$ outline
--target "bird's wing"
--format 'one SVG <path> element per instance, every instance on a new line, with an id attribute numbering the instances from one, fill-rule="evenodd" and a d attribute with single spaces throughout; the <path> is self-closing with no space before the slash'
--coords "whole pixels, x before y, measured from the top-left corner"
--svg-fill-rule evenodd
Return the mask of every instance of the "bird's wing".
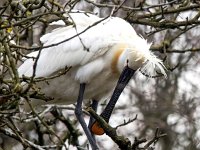
<path id="1" fill-rule="evenodd" d="M 74 10 L 69 13 L 64 13 L 63 16 L 69 19 L 67 20 L 73 24 L 84 25 L 88 26 L 89 24 L 93 24 L 95 22 L 100 20 L 101 18 L 98 17 L 90 13 L 87 13 L 82 11 L 76 10 Z M 62 20 L 57 20 L 59 21 L 54 21 L 51 23 L 49 24 L 52 25 L 57 25 L 64 26 L 66 25 L 64 21 Z"/>
<path id="2" fill-rule="evenodd" d="M 41 41 L 44 47 L 54 44 L 58 44 L 55 46 L 51 46 L 47 48 L 42 49 L 39 58 L 37 62 L 37 66 L 35 72 L 36 77 L 43 77 L 48 76 L 57 71 L 67 66 L 72 66 L 83 65 L 101 56 L 113 46 L 117 42 L 121 42 L 122 37 L 126 35 L 132 35 L 136 34 L 133 28 L 128 23 L 121 19 L 117 18 L 109 18 L 93 26 L 92 22 L 94 23 L 101 20 L 100 18 L 85 16 L 88 20 L 91 19 L 88 24 L 84 24 L 82 20 L 74 19 L 78 16 L 72 18 L 73 20 L 77 20 L 75 26 L 62 27 L 51 32 L 41 37 Z M 20 76 L 24 74 L 24 75 L 28 76 L 32 76 L 33 72 L 33 65 L 35 61 L 31 58 L 25 61 L 19 68 L 18 71 Z M 28 55 L 34 55 L 34 56 L 40 52 L 34 52 Z M 68 41 L 61 43 L 60 42 L 64 40 Z M 82 33 L 77 37 L 77 33 Z M 91 28 L 87 29 L 90 26 L 92 26 Z M 66 39 L 72 38 L 69 40 Z"/>

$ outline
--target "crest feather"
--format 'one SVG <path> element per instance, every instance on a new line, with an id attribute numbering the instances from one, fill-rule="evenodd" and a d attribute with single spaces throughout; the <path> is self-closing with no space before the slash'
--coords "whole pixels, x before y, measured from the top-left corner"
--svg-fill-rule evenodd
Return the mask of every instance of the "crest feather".
<path id="1" fill-rule="evenodd" d="M 158 71 L 165 76 L 165 78 L 167 77 L 166 70 L 167 70 L 163 63 L 163 61 L 161 59 L 157 58 L 158 57 L 151 52 L 153 51 L 150 51 L 150 46 L 151 48 L 152 43 L 148 43 L 146 39 L 144 39 L 141 35 L 140 38 L 136 40 L 138 44 L 136 45 L 136 49 L 140 50 L 137 52 L 140 53 L 140 56 L 146 59 L 146 63 L 144 64 L 140 70 L 142 70 L 140 71 L 146 75 L 151 77 L 156 76 L 156 72 Z"/>

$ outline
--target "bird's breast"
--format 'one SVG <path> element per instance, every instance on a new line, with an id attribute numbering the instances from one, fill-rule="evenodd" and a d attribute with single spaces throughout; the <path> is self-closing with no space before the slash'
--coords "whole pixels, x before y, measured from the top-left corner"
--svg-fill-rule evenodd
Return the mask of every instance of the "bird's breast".
<path id="1" fill-rule="evenodd" d="M 111 70 L 113 74 L 120 74 L 124 67 L 126 60 L 126 55 L 125 53 L 127 46 L 126 44 L 119 44 L 115 46 L 114 45 L 111 56 L 112 57 L 111 62 Z"/>

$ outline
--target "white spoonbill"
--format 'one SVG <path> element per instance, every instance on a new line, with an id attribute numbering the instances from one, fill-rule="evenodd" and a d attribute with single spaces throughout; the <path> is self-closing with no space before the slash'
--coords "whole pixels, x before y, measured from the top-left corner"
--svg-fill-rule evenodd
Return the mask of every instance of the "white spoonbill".
<path id="1" fill-rule="evenodd" d="M 144 65 L 143 69 L 148 73 L 158 69 L 165 75 L 165 68 L 161 60 L 156 57 L 153 53 L 149 51 L 150 46 L 145 39 L 137 35 L 135 31 L 131 25 L 123 19 L 116 17 L 100 18 L 92 14 L 76 12 L 78 13 L 69 13 L 69 19 L 73 24 L 73 25 L 62 27 L 54 30 L 50 33 L 48 33 L 41 37 L 41 41 L 44 47 L 42 50 L 33 52 L 27 56 L 38 57 L 38 59 L 29 58 L 25 60 L 18 70 L 20 76 L 24 75 L 30 77 L 34 74 L 34 78 L 41 77 L 48 77 L 54 75 L 66 67 L 72 67 L 67 74 L 49 80 L 48 83 L 44 82 L 39 82 L 38 85 L 43 93 L 47 96 L 53 97 L 55 99 L 50 103 L 63 103 L 68 104 L 77 103 L 75 113 L 93 149 L 98 149 L 94 139 L 82 116 L 82 101 L 85 99 L 90 99 L 98 101 L 107 94 L 111 92 L 115 89 L 109 103 L 102 116 L 108 121 L 113 108 L 121 93 L 131 77 L 133 76 L 134 72 Z M 92 131 L 96 134 L 103 134 L 104 132 L 95 122 L 91 127 Z M 33 103 L 41 105 L 41 101 L 33 100 Z"/>

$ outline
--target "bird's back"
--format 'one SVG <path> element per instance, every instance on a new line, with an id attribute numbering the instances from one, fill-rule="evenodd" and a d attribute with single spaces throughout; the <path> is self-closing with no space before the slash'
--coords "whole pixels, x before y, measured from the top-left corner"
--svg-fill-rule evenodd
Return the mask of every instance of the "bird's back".
<path id="1" fill-rule="evenodd" d="M 89 15 L 90 16 L 84 15 L 82 19 L 78 20 L 76 15 L 71 18 L 76 22 L 75 26 L 61 27 L 45 35 L 40 39 L 44 47 L 39 54 L 39 51 L 31 53 L 27 56 L 36 57 L 39 55 L 35 71 L 35 77 L 48 77 L 54 75 L 62 69 L 66 67 L 72 67 L 72 69 L 65 75 L 52 79 L 48 80 L 48 82 L 43 82 L 37 83 L 43 93 L 47 96 L 53 97 L 56 99 L 50 103 L 63 103 L 67 104 L 76 102 L 80 83 L 86 83 L 85 99 L 89 99 L 93 98 L 98 100 L 113 90 L 116 84 L 119 74 L 113 73 L 111 68 L 113 53 L 115 45 L 122 43 L 128 43 L 130 39 L 136 35 L 134 30 L 130 24 L 119 18 L 109 18 L 104 20 L 100 18 Z M 36 61 L 29 57 L 19 68 L 18 71 L 20 76 L 24 75 L 30 77 L 33 75 L 33 66 Z M 88 24 L 82 20 L 84 17 L 90 20 Z M 56 46 L 49 46 L 53 44 Z M 81 34 L 77 36 L 80 32 Z"/>
<path id="2" fill-rule="evenodd" d="M 110 48 L 118 43 L 126 43 L 130 42 L 129 40 L 135 36 L 137 36 L 133 28 L 125 21 L 119 18 L 113 17 L 114 18 L 109 18 L 105 20 L 101 21 L 102 19 L 99 18 L 97 25 L 92 26 L 90 20 L 90 23 L 86 25 L 77 21 L 77 22 L 81 24 L 76 24 L 75 26 L 71 26 L 59 28 L 41 37 L 41 41 L 46 48 L 42 49 L 39 58 L 37 62 L 37 66 L 35 72 L 35 77 L 45 77 L 50 75 L 55 72 L 68 66 L 75 66 L 84 65 L 100 57 L 110 50 Z M 19 75 L 32 76 L 33 72 L 33 65 L 35 61 L 30 58 L 25 61 L 18 69 Z M 36 57 L 39 53 L 39 51 L 29 54 L 29 56 L 35 55 Z M 82 33 L 81 34 L 77 36 L 78 33 Z M 96 23 L 97 19 L 93 22 Z M 90 16 L 87 17 L 90 18 Z"/>

